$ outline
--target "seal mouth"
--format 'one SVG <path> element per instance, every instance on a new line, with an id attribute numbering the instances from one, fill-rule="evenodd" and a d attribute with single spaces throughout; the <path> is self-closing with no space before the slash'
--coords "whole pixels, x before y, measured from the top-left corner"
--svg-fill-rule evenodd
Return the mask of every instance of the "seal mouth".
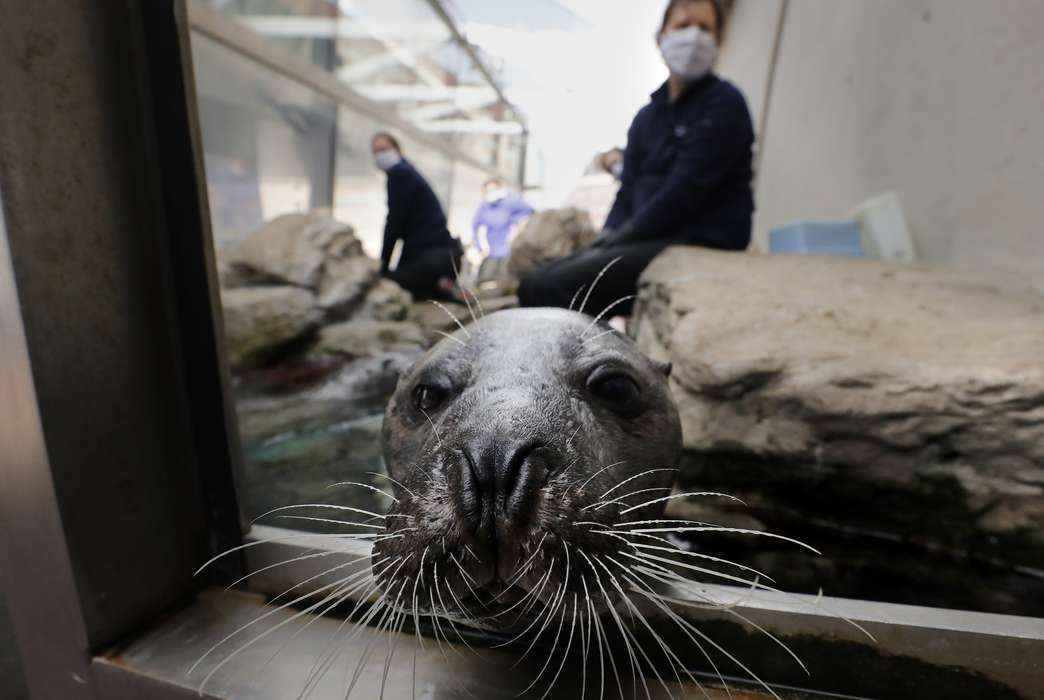
<path id="1" fill-rule="evenodd" d="M 517 585 L 509 587 L 498 581 L 492 585 L 478 589 L 460 600 L 466 613 L 478 621 L 494 621 L 510 623 L 521 617 L 525 607 L 522 603 L 527 599 L 532 597 L 529 590 Z"/>

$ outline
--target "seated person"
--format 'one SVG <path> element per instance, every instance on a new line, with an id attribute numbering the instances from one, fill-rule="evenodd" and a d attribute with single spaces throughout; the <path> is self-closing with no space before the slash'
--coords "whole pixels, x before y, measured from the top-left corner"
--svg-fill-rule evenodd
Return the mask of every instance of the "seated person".
<path id="1" fill-rule="evenodd" d="M 409 291 L 415 299 L 454 298 L 454 281 L 462 253 L 461 243 L 448 232 L 446 215 L 432 188 L 424 178 L 402 155 L 398 140 L 386 133 L 378 133 L 371 139 L 371 148 L 376 166 L 387 174 L 388 209 L 380 260 L 380 273 Z M 392 252 L 401 240 L 401 253 L 396 267 L 391 269 Z"/>
<path id="2" fill-rule="evenodd" d="M 638 277 L 653 259 L 669 245 L 694 245 L 726 250 L 744 250 L 749 245 L 754 204 L 751 186 L 754 131 L 746 101 L 736 87 L 712 73 L 725 18 L 718 0 L 670 0 L 658 35 L 661 52 L 671 74 L 636 116 L 629 130 L 620 187 L 604 228 L 591 247 L 536 268 L 522 280 L 518 295 L 523 306 L 569 306 L 579 288 L 591 285 L 600 271 L 613 261 L 587 301 L 585 312 L 596 315 L 619 299 L 636 293 Z M 612 315 L 628 314 L 633 303 L 626 300 L 613 308 Z"/>
<path id="3" fill-rule="evenodd" d="M 509 192 L 502 180 L 494 177 L 483 184 L 483 201 L 475 212 L 472 223 L 472 243 L 480 254 L 486 255 L 479 270 L 478 283 L 494 280 L 499 276 L 500 269 L 509 254 L 510 234 L 515 227 L 534 212 L 533 208 L 520 197 Z"/>

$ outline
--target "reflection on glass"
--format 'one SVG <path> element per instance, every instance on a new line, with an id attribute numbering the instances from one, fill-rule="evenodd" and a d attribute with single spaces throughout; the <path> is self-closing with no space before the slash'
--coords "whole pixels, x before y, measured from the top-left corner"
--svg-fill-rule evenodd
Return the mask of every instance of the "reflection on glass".
<path id="1" fill-rule="evenodd" d="M 298 0 L 210 0 L 215 8 L 237 19 L 275 45 L 330 72 L 355 89 L 481 163 L 497 168 L 505 178 L 514 179 L 521 174 L 524 126 L 473 57 L 480 50 L 463 45 L 429 3 L 417 0 Z"/>
<path id="2" fill-rule="evenodd" d="M 331 182 L 333 178 L 331 153 L 334 144 L 335 108 L 332 102 L 251 62 L 198 33 L 193 38 L 197 90 L 203 135 L 209 197 L 215 239 L 218 247 L 230 246 L 278 215 L 330 206 L 332 202 Z"/>

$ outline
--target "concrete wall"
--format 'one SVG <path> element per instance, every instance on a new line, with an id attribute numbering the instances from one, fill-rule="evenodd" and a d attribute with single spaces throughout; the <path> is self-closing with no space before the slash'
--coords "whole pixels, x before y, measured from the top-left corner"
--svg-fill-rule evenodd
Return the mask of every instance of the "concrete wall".
<path id="1" fill-rule="evenodd" d="M 891 189 L 899 194 L 921 258 L 988 274 L 995 280 L 1044 287 L 1044 68 L 1044 3 L 1037 0 L 784 0 L 781 39 L 766 119 L 757 189 L 756 238 L 763 243 L 770 227 L 798 219 L 847 217 L 860 202 Z M 747 95 L 756 116 L 765 109 L 762 98 L 772 62 L 774 24 L 781 2 L 762 0 L 738 0 L 720 71 L 735 80 Z"/>

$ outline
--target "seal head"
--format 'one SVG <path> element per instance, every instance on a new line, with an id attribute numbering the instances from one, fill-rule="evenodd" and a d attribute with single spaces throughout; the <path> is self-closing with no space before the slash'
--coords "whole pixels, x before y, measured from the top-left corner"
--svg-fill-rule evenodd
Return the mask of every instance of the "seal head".
<path id="1" fill-rule="evenodd" d="M 375 544 L 372 560 L 374 576 L 388 598 L 474 625 L 504 628 L 525 620 L 527 611 L 570 594 L 585 595 L 596 606 L 611 606 L 625 580 L 629 542 L 612 531 L 615 525 L 660 517 L 682 447 L 679 417 L 668 390 L 669 367 L 645 358 L 630 339 L 582 314 L 556 309 L 520 309 L 495 313 L 441 341 L 401 378 L 384 417 L 384 457 L 399 500 L 386 516 L 386 531 Z"/>

